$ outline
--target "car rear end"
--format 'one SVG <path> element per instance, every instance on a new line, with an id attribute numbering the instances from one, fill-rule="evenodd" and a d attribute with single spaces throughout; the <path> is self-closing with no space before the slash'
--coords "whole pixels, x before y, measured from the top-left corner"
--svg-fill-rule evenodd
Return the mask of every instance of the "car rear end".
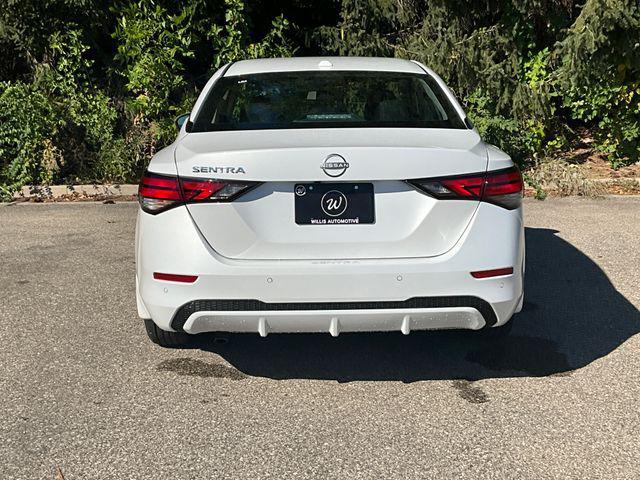
<path id="1" fill-rule="evenodd" d="M 238 62 L 218 74 L 206 87 L 177 141 L 154 158 L 141 182 L 136 248 L 139 313 L 164 331 L 195 333 L 210 331 L 256 332 L 264 336 L 272 332 L 301 332 L 402 331 L 450 328 L 477 329 L 505 324 L 521 304 L 524 245 L 521 204 L 522 179 L 507 155 L 483 143 L 446 87 L 432 72 L 413 62 L 379 59 L 283 60 Z"/>

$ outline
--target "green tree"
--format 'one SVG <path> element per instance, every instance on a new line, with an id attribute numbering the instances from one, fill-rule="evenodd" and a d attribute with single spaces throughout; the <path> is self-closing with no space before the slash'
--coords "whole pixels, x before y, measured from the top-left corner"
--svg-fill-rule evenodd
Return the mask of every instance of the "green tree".
<path id="1" fill-rule="evenodd" d="M 225 25 L 221 26 L 216 24 L 212 25 L 207 35 L 213 46 L 215 54 L 212 65 L 216 69 L 229 62 L 245 59 L 268 57 L 287 57 L 292 55 L 295 50 L 286 37 L 286 32 L 289 26 L 288 21 L 281 15 L 272 20 L 272 29 L 260 40 L 252 41 L 248 31 L 247 20 L 244 13 L 244 4 L 242 0 L 225 0 L 226 11 L 225 18 Z"/>

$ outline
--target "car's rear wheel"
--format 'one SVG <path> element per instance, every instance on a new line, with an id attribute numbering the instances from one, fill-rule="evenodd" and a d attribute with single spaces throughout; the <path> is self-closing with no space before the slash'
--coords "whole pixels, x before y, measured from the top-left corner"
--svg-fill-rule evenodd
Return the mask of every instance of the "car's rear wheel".
<path id="1" fill-rule="evenodd" d="M 149 338 L 156 344 L 166 348 L 177 348 L 189 346 L 191 342 L 191 337 L 189 334 L 182 332 L 172 332 L 163 330 L 157 327 L 153 320 L 144 318 L 145 328 Z"/>
<path id="2" fill-rule="evenodd" d="M 494 338 L 503 338 L 509 336 L 512 330 L 514 321 L 511 319 L 505 324 L 500 326 L 488 328 L 481 330 L 480 332 L 483 337 L 491 339 Z"/>

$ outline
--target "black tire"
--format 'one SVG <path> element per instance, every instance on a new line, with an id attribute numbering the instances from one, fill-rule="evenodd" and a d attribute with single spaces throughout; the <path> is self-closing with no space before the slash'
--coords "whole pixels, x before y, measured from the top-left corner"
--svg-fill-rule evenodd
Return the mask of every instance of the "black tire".
<path id="1" fill-rule="evenodd" d="M 506 324 L 496 327 L 485 328 L 479 332 L 483 338 L 492 339 L 497 339 L 504 338 L 509 336 L 513 328 L 514 320 L 510 319 Z"/>
<path id="2" fill-rule="evenodd" d="M 150 319 L 144 319 L 145 327 L 148 336 L 153 343 L 166 348 L 180 348 L 189 346 L 191 342 L 191 337 L 189 334 L 182 332 L 172 332 L 163 330 L 157 327 L 155 323 Z"/>

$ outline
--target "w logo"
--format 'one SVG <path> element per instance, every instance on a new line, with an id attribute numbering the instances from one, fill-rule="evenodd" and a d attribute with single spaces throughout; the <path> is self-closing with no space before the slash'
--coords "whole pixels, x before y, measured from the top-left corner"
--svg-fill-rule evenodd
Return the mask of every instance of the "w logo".
<path id="1" fill-rule="evenodd" d="M 327 210 L 331 211 L 335 211 L 339 210 L 342 205 L 343 198 L 341 197 L 337 199 L 335 198 L 329 198 L 326 200 Z"/>
<path id="2" fill-rule="evenodd" d="M 348 203 L 346 196 L 342 193 L 336 190 L 332 190 L 324 194 L 321 200 L 321 206 L 324 213 L 330 216 L 335 217 L 342 215 L 346 211 Z"/>

